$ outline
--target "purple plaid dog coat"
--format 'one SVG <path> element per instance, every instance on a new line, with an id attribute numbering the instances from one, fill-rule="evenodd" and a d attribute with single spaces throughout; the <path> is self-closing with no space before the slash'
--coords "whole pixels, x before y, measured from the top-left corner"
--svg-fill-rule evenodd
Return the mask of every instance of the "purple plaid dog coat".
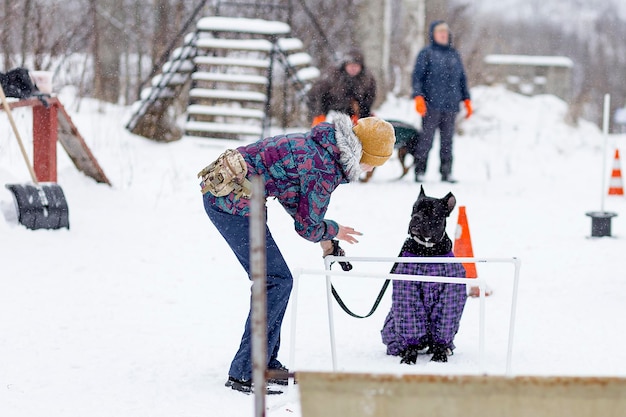
<path id="1" fill-rule="evenodd" d="M 381 332 L 383 342 L 387 347 L 387 355 L 398 355 L 410 345 L 418 345 L 427 341 L 445 346 L 454 350 L 453 340 L 457 332 L 466 301 L 466 286 L 462 284 L 456 284 L 412 281 L 393 281 L 392 306 L 388 314 Z M 394 273 L 400 274 L 455 277 L 465 278 L 466 273 L 462 264 L 410 263 L 398 263 Z M 401 257 L 415 257 L 415 254 L 403 251 Z M 442 256 L 453 257 L 453 252 Z"/>

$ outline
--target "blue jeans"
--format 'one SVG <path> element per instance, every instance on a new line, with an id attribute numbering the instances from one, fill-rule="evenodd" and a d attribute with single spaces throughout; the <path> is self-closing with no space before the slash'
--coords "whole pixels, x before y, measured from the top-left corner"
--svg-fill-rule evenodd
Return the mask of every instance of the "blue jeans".
<path id="1" fill-rule="evenodd" d="M 280 335 L 282 323 L 294 281 L 291 273 L 266 224 L 267 265 L 266 263 L 267 277 L 267 367 L 271 369 L 282 367 L 277 358 L 280 345 Z M 233 215 L 216 210 L 204 198 L 204 206 L 208 216 L 226 241 L 247 273 L 250 280 L 251 276 L 249 254 L 250 250 L 249 227 L 249 217 Z M 250 309 L 240 346 L 230 366 L 229 376 L 242 380 L 248 380 L 252 379 L 251 316 L 251 307 Z"/>

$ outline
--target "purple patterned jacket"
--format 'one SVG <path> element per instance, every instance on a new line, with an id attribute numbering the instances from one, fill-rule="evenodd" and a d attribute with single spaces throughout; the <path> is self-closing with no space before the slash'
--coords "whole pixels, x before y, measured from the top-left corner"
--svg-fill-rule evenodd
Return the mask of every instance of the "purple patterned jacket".
<path id="1" fill-rule="evenodd" d="M 340 184 L 349 182 L 339 160 L 340 152 L 335 139 L 335 131 L 332 124 L 322 123 L 313 128 L 310 132 L 282 135 L 263 139 L 249 145 L 237 148 L 244 158 L 248 167 L 248 178 L 254 175 L 264 176 L 265 184 L 265 197 L 275 197 L 294 220 L 295 229 L 300 236 L 312 242 L 333 239 L 340 229 L 336 222 L 324 218 L 332 193 Z M 209 194 L 209 200 L 217 210 L 236 215 L 249 216 L 249 200 L 244 198 L 236 199 L 232 193 L 223 197 L 215 197 Z"/>
<path id="2" fill-rule="evenodd" d="M 387 355 L 398 355 L 410 345 L 417 345 L 427 340 L 443 345 L 454 350 L 454 338 L 458 330 L 467 297 L 465 284 L 457 284 L 394 280 L 393 284 L 392 307 L 388 314 L 381 332 L 383 342 L 387 347 Z M 458 263 L 398 263 L 394 273 L 399 274 L 454 277 L 465 278 L 466 272 L 462 264 Z M 412 257 L 417 256 L 409 252 L 402 252 L 401 257 Z M 451 257 L 455 256 L 451 252 L 442 256 Z"/>

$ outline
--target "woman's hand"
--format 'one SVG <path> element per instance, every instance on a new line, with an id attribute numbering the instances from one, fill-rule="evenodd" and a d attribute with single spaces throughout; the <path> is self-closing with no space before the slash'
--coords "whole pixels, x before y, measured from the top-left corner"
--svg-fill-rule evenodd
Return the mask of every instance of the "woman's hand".
<path id="1" fill-rule="evenodd" d="M 363 234 L 357 231 L 351 227 L 339 225 L 339 231 L 337 235 L 336 234 L 336 239 L 345 241 L 351 244 L 359 242 L 353 235 L 360 236 Z"/>

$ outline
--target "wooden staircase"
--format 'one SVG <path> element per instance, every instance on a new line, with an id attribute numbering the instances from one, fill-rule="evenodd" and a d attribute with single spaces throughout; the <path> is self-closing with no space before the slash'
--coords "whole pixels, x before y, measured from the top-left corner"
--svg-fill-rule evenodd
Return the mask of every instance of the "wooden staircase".
<path id="1" fill-rule="evenodd" d="M 141 98 L 133 107 L 133 114 L 126 127 L 132 132 L 157 140 L 166 141 L 179 139 L 182 135 L 234 139 L 255 139 L 267 135 L 272 122 L 274 102 L 279 103 L 284 113 L 289 112 L 287 96 L 291 94 L 294 103 L 302 103 L 303 96 L 311 81 L 319 77 L 319 70 L 311 65 L 311 57 L 302 50 L 303 46 L 300 40 L 289 37 L 290 26 L 283 22 L 255 19 L 220 17 L 204 17 L 197 22 L 195 32 L 186 35 L 183 46 L 175 50 L 168 61 L 163 65 L 162 72 L 153 78 L 151 87 L 142 91 Z M 175 100 L 185 94 L 189 97 L 184 126 L 181 131 L 175 126 L 165 134 L 167 110 Z M 272 96 L 278 82 L 282 83 L 283 102 Z"/>

